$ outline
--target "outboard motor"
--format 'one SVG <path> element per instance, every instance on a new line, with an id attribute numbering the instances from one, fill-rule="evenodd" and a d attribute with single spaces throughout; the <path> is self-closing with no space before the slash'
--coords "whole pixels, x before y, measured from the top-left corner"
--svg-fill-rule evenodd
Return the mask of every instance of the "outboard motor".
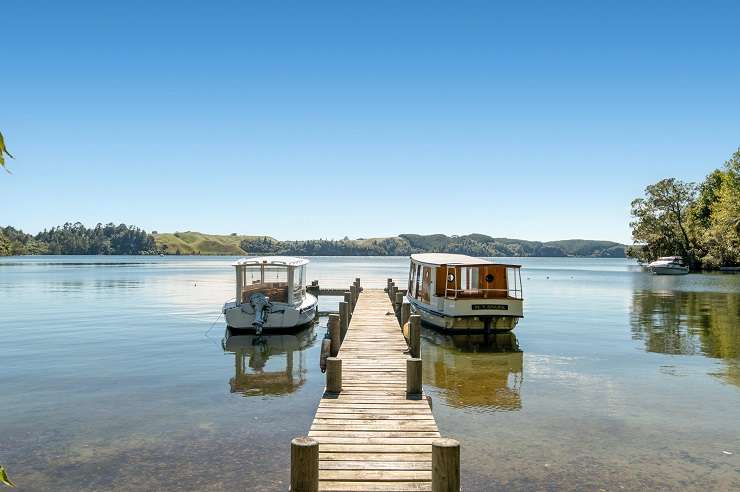
<path id="1" fill-rule="evenodd" d="M 249 297 L 249 302 L 254 310 L 255 319 L 253 323 L 257 337 L 260 337 L 262 332 L 263 327 L 267 320 L 272 308 L 272 304 L 269 299 L 270 298 L 261 293 L 255 293 Z"/>

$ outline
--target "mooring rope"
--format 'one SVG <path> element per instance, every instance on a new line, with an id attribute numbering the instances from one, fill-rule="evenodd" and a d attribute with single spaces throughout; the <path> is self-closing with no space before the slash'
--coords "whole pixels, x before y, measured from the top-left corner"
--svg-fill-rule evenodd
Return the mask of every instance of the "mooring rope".
<path id="1" fill-rule="evenodd" d="M 223 314 L 224 313 L 219 313 L 218 317 L 216 319 L 211 325 L 209 328 L 204 334 L 205 337 L 208 338 L 208 335 L 213 328 L 220 319 Z"/>

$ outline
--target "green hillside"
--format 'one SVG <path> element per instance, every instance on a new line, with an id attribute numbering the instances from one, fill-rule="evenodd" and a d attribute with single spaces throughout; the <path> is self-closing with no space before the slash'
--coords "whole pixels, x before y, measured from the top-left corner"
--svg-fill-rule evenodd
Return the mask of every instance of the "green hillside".
<path id="1" fill-rule="evenodd" d="M 393 255 L 402 256 L 420 252 L 440 252 L 464 254 L 483 257 L 502 256 L 534 256 L 557 257 L 573 256 L 588 257 L 625 257 L 626 245 L 608 241 L 570 240 L 543 242 L 504 238 L 495 238 L 480 234 L 473 234 L 461 236 L 402 234 L 396 237 L 362 239 L 278 241 L 271 238 L 246 239 L 240 242 L 241 250 L 255 254 L 298 255 L 377 256 Z"/>
<path id="2" fill-rule="evenodd" d="M 157 249 L 162 250 L 167 254 L 178 254 L 189 255 L 193 254 L 212 255 L 244 255 L 246 252 L 240 248 L 241 241 L 252 241 L 262 239 L 265 236 L 250 236 L 233 234 L 229 235 L 213 235 L 189 231 L 184 232 L 166 233 L 153 233 Z M 275 241 L 271 238 L 266 238 L 270 243 Z"/>

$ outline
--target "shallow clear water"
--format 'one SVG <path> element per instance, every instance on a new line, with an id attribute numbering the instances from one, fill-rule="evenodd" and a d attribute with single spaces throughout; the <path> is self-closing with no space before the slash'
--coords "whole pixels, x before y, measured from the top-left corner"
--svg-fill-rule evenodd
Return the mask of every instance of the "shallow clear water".
<path id="1" fill-rule="evenodd" d="M 233 295 L 232 258 L 184 257 L 28 257 L 0 259 L 0 460 L 21 490 L 287 490 L 290 438 L 306 434 L 325 383 L 318 367 L 318 349 L 326 322 L 297 335 L 271 338 L 266 347 L 255 348 L 248 338 L 230 338 L 223 348 L 224 323 L 218 318 L 222 302 Z M 425 329 L 423 335 L 424 380 L 442 434 L 462 441 L 463 483 L 465 490 L 543 490 L 740 489 L 740 275 L 650 276 L 625 259 L 517 258 L 524 266 L 525 316 L 512 336 L 501 335 L 486 346 L 474 337 L 453 339 Z M 366 286 L 383 287 L 386 278 L 404 279 L 408 267 L 406 258 L 312 258 L 308 275 L 326 287 L 347 285 L 358 275 Z M 322 299 L 321 310 L 335 309 L 337 299 Z"/>

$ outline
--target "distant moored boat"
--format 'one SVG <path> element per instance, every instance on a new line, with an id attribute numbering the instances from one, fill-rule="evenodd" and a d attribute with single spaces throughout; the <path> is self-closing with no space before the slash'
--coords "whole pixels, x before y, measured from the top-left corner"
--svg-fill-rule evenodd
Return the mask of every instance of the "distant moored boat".
<path id="1" fill-rule="evenodd" d="M 681 275 L 689 273 L 689 267 L 684 264 L 681 256 L 671 256 L 669 257 L 661 257 L 648 265 L 648 269 L 654 274 L 659 275 Z"/>

